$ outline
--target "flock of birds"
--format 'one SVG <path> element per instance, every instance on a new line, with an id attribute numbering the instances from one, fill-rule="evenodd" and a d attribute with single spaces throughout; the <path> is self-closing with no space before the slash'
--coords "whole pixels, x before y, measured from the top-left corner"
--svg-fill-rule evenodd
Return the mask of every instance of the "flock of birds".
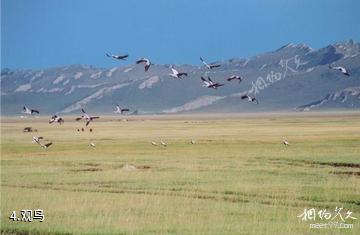
<path id="1" fill-rule="evenodd" d="M 208 75 L 205 79 L 205 76 L 200 76 L 204 87 L 214 89 L 216 90 L 220 87 L 226 85 L 222 83 L 214 82 Z M 78 121 L 82 120 L 85 121 L 85 127 L 87 127 L 93 120 L 101 118 L 98 116 L 92 116 L 88 115 L 82 107 L 82 115 L 74 120 Z M 185 72 L 180 72 L 172 66 L 170 66 L 171 71 L 168 75 L 179 80 L 189 75 Z M 39 137 L 33 136 L 33 143 L 36 143 L 43 148 L 47 148 L 52 145 L 52 142 L 44 143 L 45 139 L 39 135 Z M 143 64 L 145 72 L 147 72 L 153 64 L 148 58 L 141 58 L 136 60 L 136 64 Z M 216 68 L 221 67 L 222 64 L 208 63 L 200 56 L 200 60 L 206 68 L 210 70 Z M 61 125 L 64 123 L 64 119 L 58 115 L 54 115 L 49 119 L 49 124 L 56 123 Z M 31 116 L 36 114 L 40 114 L 39 110 L 37 109 L 28 108 L 27 106 L 23 106 L 23 113 Z M 329 69 L 335 70 L 340 72 L 346 76 L 350 76 L 349 72 L 344 67 L 340 66 L 331 66 L 330 64 Z M 129 56 L 128 54 L 122 55 L 118 55 L 106 53 L 106 56 L 116 60 L 126 60 Z M 247 94 L 241 96 L 241 100 L 246 100 L 249 102 L 253 102 L 259 104 L 258 100 L 253 96 Z M 130 111 L 128 108 L 124 108 L 117 104 L 114 113 L 119 114 L 124 114 Z M 244 80 L 242 76 L 236 75 L 232 75 L 225 79 L 229 82 L 236 80 L 240 83 Z M 32 132 L 32 127 L 25 127 L 23 132 Z M 288 141 L 283 137 L 283 143 L 286 147 L 290 145 Z M 160 145 L 166 148 L 167 144 L 162 140 L 160 140 Z M 151 141 L 152 146 L 160 146 L 157 142 Z M 195 140 L 191 140 L 190 143 L 195 145 L 196 141 Z M 90 144 L 91 147 L 95 147 L 95 145 L 92 141 Z M 81 131 L 85 131 L 82 127 Z M 90 127 L 90 133 L 92 130 Z"/>

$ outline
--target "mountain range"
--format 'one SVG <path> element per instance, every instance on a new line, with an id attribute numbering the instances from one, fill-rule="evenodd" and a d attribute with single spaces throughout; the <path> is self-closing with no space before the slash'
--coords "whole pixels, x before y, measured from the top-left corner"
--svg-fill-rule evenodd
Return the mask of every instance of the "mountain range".
<path id="1" fill-rule="evenodd" d="M 169 76 L 171 64 L 156 64 L 151 67 L 148 72 L 144 72 L 143 65 L 130 64 L 138 58 L 130 58 L 127 65 L 119 61 L 119 66 L 112 68 L 100 68 L 89 65 L 72 65 L 38 70 L 5 68 L 1 70 L 1 106 L 2 115 L 12 115 L 20 113 L 24 105 L 33 108 L 39 109 L 41 114 L 64 114 L 79 113 L 81 108 L 97 113 L 113 113 L 116 103 L 140 114 L 161 113 L 204 112 L 257 112 L 327 110 L 352 110 L 360 108 L 360 44 L 352 40 L 342 41 L 316 50 L 304 44 L 288 44 L 274 51 L 261 54 L 248 58 L 235 58 L 214 62 L 220 63 L 221 67 L 208 70 L 199 60 L 199 65 L 172 65 L 179 71 L 189 73 L 184 79 L 175 79 Z M 216 90 L 203 87 L 201 76 L 210 76 L 212 80 L 226 84 Z M 349 77 L 336 70 L 329 69 L 329 65 L 345 67 L 351 73 Z M 257 97 L 259 104 L 251 103 L 240 98 L 245 94 Z M 232 75 L 239 75 L 244 79 L 241 83 L 234 81 L 229 82 L 225 79 Z"/>

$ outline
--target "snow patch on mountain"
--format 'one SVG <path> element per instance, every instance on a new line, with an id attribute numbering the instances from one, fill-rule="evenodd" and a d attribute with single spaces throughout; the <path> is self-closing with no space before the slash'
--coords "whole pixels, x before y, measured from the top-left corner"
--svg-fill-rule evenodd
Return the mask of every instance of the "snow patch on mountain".
<path id="1" fill-rule="evenodd" d="M 79 101 L 74 104 L 69 106 L 60 112 L 64 113 L 68 113 L 79 109 L 83 107 L 88 103 L 95 99 L 100 99 L 105 95 L 115 90 L 120 89 L 124 87 L 129 85 L 129 83 L 122 83 L 124 84 L 119 84 L 109 87 L 104 87 L 100 89 L 96 92 L 89 96 Z"/>
<path id="2" fill-rule="evenodd" d="M 54 85 L 59 83 L 63 81 L 66 77 L 64 75 L 60 75 L 60 76 L 56 78 L 53 82 Z"/>
<path id="3" fill-rule="evenodd" d="M 104 83 L 98 83 L 100 84 L 88 85 L 75 85 L 71 86 L 70 90 L 65 93 L 65 95 L 68 95 L 74 92 L 76 90 L 74 89 L 81 88 L 96 88 L 96 87 L 104 85 Z"/>
<path id="4" fill-rule="evenodd" d="M 133 70 L 133 67 L 128 67 L 130 68 L 126 68 L 123 72 L 126 73 L 131 72 L 129 71 Z"/>
<path id="5" fill-rule="evenodd" d="M 225 98 L 227 98 L 224 96 L 201 96 L 194 100 L 186 103 L 183 105 L 169 109 L 163 110 L 164 113 L 175 113 L 179 112 L 188 111 L 194 110 L 199 108 L 208 106 L 216 102 Z"/>
<path id="6" fill-rule="evenodd" d="M 25 92 L 30 90 L 31 88 L 31 84 L 29 83 L 30 84 L 25 84 L 18 86 L 16 90 L 13 92 Z"/>
<path id="7" fill-rule="evenodd" d="M 115 67 L 111 69 L 107 72 L 106 76 L 108 77 L 111 77 L 113 74 L 118 68 L 119 67 Z"/>
<path id="8" fill-rule="evenodd" d="M 69 79 L 64 82 L 63 83 L 64 86 L 68 84 L 70 81 Z"/>
<path id="9" fill-rule="evenodd" d="M 83 75 L 83 73 L 81 72 L 77 72 L 74 76 L 75 81 L 76 80 L 82 77 Z"/>
<path id="10" fill-rule="evenodd" d="M 138 87 L 138 89 L 139 89 L 152 88 L 152 86 L 158 82 L 159 82 L 159 76 L 153 76 L 151 77 L 145 81 L 141 83 Z"/>
<path id="11" fill-rule="evenodd" d="M 90 78 L 95 79 L 97 79 L 101 77 L 102 73 L 102 71 L 99 71 L 99 72 L 91 74 L 90 77 Z"/>

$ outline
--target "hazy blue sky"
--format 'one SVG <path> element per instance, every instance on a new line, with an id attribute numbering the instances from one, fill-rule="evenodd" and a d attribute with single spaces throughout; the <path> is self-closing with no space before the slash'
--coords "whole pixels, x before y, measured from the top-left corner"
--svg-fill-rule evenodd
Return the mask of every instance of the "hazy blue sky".
<path id="1" fill-rule="evenodd" d="M 360 0 L 354 0 L 229 0 L 119 0 L 1 0 L 1 33 L 2 67 L 17 68 L 42 68 L 73 64 L 89 64 L 102 67 L 110 67 L 120 64 L 104 57 L 104 52 L 130 53 L 129 61 L 121 64 L 131 63 L 139 57 L 145 56 L 151 58 L 154 63 L 199 64 L 199 54 L 211 61 L 239 57 L 246 57 L 275 49 L 289 42 L 308 44 L 314 48 L 319 48 L 335 42 L 350 39 L 360 41 Z"/>

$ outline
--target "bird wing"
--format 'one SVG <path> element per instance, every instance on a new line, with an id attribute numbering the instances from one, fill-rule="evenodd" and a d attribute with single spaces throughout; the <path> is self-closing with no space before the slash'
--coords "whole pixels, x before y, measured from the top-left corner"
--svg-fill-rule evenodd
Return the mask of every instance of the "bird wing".
<path id="1" fill-rule="evenodd" d="M 35 113 L 39 114 L 39 111 L 34 109 L 31 109 L 31 113 Z"/>
<path id="2" fill-rule="evenodd" d="M 46 144 L 42 144 L 42 147 L 47 148 L 51 145 L 52 145 L 52 142 Z"/>
<path id="3" fill-rule="evenodd" d="M 180 72 L 182 73 L 178 73 L 179 78 L 181 76 L 188 76 L 188 74 L 184 72 Z"/>
<path id="4" fill-rule="evenodd" d="M 204 61 L 202 57 L 200 57 L 201 62 L 207 67 L 210 68 L 209 64 L 208 64 Z"/>
<path id="5" fill-rule="evenodd" d="M 245 95 L 241 96 L 241 99 L 248 99 L 250 97 L 248 95 Z"/>
<path id="6" fill-rule="evenodd" d="M 172 68 L 171 67 L 172 72 L 175 76 L 179 75 L 179 73 L 176 69 Z"/>
<path id="7" fill-rule="evenodd" d="M 147 59 L 145 58 L 141 58 L 137 60 L 136 62 L 137 64 L 144 63 L 148 63 L 146 62 L 150 60 Z"/>
<path id="8" fill-rule="evenodd" d="M 222 66 L 219 64 L 212 64 L 208 67 L 210 67 L 210 69 Z"/>
<path id="9" fill-rule="evenodd" d="M 146 62 L 145 71 L 146 72 L 149 70 L 150 66 L 150 62 L 149 64 L 147 63 Z"/>

